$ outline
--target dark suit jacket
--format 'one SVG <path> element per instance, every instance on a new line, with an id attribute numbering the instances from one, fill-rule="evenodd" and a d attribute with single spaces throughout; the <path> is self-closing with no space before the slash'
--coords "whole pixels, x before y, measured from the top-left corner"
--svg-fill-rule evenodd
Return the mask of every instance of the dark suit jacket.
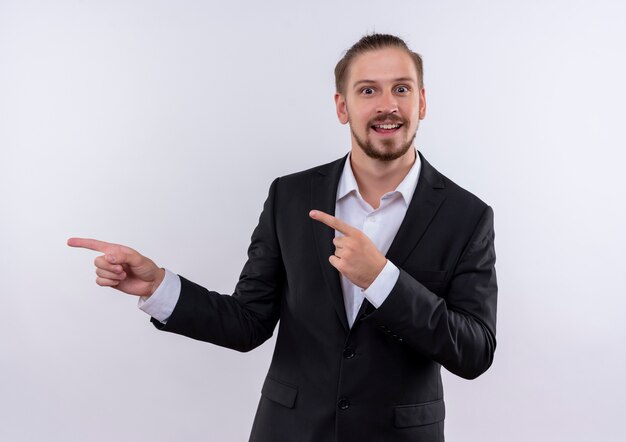
<path id="1" fill-rule="evenodd" d="M 250 351 L 268 339 L 280 319 L 276 345 L 249 440 L 259 442 L 443 441 L 444 405 L 440 366 L 466 379 L 476 378 L 491 365 L 495 349 L 496 303 L 497 293 L 494 244 L 493 213 L 490 207 L 440 174 L 424 158 L 417 187 L 402 224 L 386 256 L 400 269 L 400 277 L 385 302 L 377 309 L 365 301 L 352 328 L 348 327 L 338 272 L 329 264 L 328 257 L 334 253 L 333 230 L 307 216 L 311 208 L 334 214 L 338 182 L 346 157 L 331 163 L 274 180 L 258 224 L 253 233 L 246 263 L 233 296 L 223 295 L 205 289 L 183 278 L 180 299 L 166 325 L 153 320 L 159 328 L 241 351 Z"/>

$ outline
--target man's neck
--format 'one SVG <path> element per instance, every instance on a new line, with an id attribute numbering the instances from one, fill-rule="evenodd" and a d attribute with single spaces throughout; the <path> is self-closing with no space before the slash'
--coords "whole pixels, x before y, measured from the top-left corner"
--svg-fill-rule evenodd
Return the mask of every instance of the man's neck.
<path id="1" fill-rule="evenodd" d="M 406 176 L 415 162 L 416 156 L 415 148 L 411 147 L 403 156 L 395 160 L 389 161 L 382 161 L 368 157 L 359 147 L 353 147 L 350 155 L 352 170 L 356 180 L 361 195 L 374 209 L 378 208 L 380 204 L 380 200 L 383 195 L 396 189 Z"/>

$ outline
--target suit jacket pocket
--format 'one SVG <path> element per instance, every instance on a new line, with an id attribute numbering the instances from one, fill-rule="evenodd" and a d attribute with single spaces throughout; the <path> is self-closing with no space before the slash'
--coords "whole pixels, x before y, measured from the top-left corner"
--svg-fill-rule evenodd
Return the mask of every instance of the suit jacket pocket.
<path id="1" fill-rule="evenodd" d="M 267 377 L 262 388 L 262 395 L 267 398 L 284 406 L 289 408 L 293 408 L 297 394 L 297 388 L 271 378 Z"/>
<path id="2" fill-rule="evenodd" d="M 445 416 L 445 407 L 443 399 L 418 404 L 398 406 L 394 407 L 394 426 L 398 428 L 405 428 L 426 425 L 436 423 L 444 420 Z"/>

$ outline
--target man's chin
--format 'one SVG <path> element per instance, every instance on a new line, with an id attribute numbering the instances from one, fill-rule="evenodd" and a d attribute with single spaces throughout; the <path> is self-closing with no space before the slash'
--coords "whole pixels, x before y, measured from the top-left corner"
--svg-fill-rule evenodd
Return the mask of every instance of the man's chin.
<path id="1" fill-rule="evenodd" d="M 374 146 L 370 143 L 363 143 L 365 144 L 358 143 L 360 147 L 367 156 L 373 159 L 384 161 L 393 161 L 400 158 L 406 154 L 412 146 L 412 142 L 405 144 L 401 146 Z"/>
<path id="2" fill-rule="evenodd" d="M 410 140 L 400 143 L 396 140 L 392 139 L 383 140 L 374 138 L 374 139 L 370 136 L 364 139 L 360 138 L 351 128 L 352 136 L 353 140 L 369 158 L 375 159 L 381 161 L 393 161 L 405 155 L 412 146 L 416 136 L 416 131 L 410 139 Z"/>

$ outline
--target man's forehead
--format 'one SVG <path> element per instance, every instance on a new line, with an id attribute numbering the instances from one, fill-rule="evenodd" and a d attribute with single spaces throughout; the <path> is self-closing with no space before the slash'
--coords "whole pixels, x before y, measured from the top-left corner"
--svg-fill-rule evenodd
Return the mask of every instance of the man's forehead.
<path id="1" fill-rule="evenodd" d="M 417 70 L 411 56 L 405 51 L 399 48 L 382 48 L 384 49 L 371 50 L 358 55 L 352 62 L 349 68 L 348 76 L 349 82 L 352 86 L 365 82 L 392 81 L 411 81 L 417 83 Z"/>

